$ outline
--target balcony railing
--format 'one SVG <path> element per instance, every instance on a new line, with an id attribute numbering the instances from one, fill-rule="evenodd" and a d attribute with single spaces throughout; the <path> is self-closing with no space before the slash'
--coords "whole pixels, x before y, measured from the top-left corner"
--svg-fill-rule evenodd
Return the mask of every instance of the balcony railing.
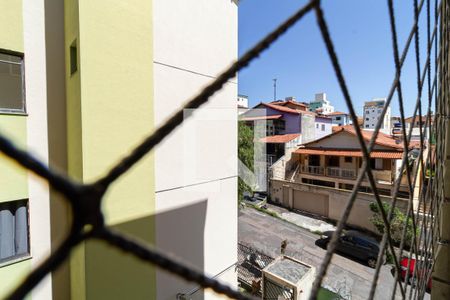
<path id="1" fill-rule="evenodd" d="M 331 177 L 347 178 L 352 179 L 356 178 L 356 174 L 355 170 L 349 169 L 345 169 L 337 167 L 326 167 L 326 168 L 319 166 L 312 166 L 302 165 L 301 168 L 301 172 L 304 173 L 318 175 L 323 175 Z"/>
<path id="2" fill-rule="evenodd" d="M 345 169 L 337 167 L 327 167 L 326 170 L 327 170 L 326 175 L 332 177 L 352 178 L 355 178 L 356 176 L 355 171 L 351 169 Z"/>
<path id="3" fill-rule="evenodd" d="M 329 167 L 313 166 L 301 165 L 300 172 L 302 173 L 316 175 L 323 175 L 329 177 L 341 178 L 348 179 L 356 179 L 359 171 L 362 170 L 347 169 L 336 167 Z M 380 183 L 388 182 L 392 184 L 392 172 L 389 170 L 372 170 L 376 181 Z M 401 185 L 404 185 L 404 180 L 406 184 L 406 176 L 403 176 L 402 180 Z M 365 177 L 364 180 L 368 180 Z"/>
<path id="4" fill-rule="evenodd" d="M 302 173 L 306 173 L 318 175 L 324 175 L 324 168 L 319 166 L 312 166 L 302 165 L 301 170 Z"/>

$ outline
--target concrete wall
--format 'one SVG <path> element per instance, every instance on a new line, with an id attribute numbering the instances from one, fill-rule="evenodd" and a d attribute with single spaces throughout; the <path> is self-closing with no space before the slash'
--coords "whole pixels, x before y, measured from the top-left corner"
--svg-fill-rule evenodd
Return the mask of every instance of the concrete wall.
<path id="1" fill-rule="evenodd" d="M 173 254 L 203 271 L 211 275 L 217 274 L 237 261 L 237 159 L 237 111 L 236 107 L 237 87 L 237 80 L 233 79 L 205 105 L 164 141 L 155 151 L 156 203 L 156 245 L 165 252 Z M 196 94 L 237 57 L 237 5 L 231 1 L 211 0 L 190 1 L 178 0 L 157 0 L 153 2 L 154 12 L 154 85 L 155 109 L 154 116 L 156 125 L 161 124 L 185 102 Z M 156 299 L 174 299 L 178 293 L 187 293 L 196 286 L 161 270 L 157 270 Z M 236 277 L 227 279 L 229 284 L 236 285 Z M 169 213 L 176 210 L 177 214 Z"/>
<path id="2" fill-rule="evenodd" d="M 341 218 L 343 211 L 351 193 L 351 191 L 337 189 L 318 186 L 308 184 L 289 182 L 281 180 L 271 180 L 270 196 L 272 200 L 282 204 L 289 203 L 296 201 L 295 199 L 292 201 L 286 201 L 286 195 L 291 194 L 294 198 L 296 194 L 301 195 L 305 195 L 305 193 L 311 193 L 317 195 L 322 195 L 329 198 L 327 212 L 324 216 L 336 221 Z M 373 213 L 370 211 L 369 204 L 375 201 L 374 195 L 359 192 L 348 220 L 347 224 L 375 231 L 375 229 L 370 221 L 370 219 Z M 407 199 L 397 199 L 397 207 L 406 210 L 407 204 Z M 383 202 L 391 202 L 391 197 L 384 196 L 380 196 Z M 315 213 L 323 209 L 322 207 L 317 207 L 308 212 Z M 292 190 L 293 192 L 285 193 L 286 190 Z M 321 206 L 322 202 L 317 204 Z M 302 201 L 300 198 L 298 201 Z"/>
<path id="3" fill-rule="evenodd" d="M 303 114 L 301 117 L 301 126 L 302 132 L 301 130 L 302 138 L 302 143 L 306 143 L 312 141 L 316 139 L 315 118 L 314 116 Z"/>

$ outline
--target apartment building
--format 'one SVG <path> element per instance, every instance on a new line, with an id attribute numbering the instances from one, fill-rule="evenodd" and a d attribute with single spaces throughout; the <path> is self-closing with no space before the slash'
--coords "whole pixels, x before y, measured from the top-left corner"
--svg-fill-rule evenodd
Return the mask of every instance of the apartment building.
<path id="1" fill-rule="evenodd" d="M 309 109 L 310 111 L 319 113 L 324 114 L 328 114 L 334 112 L 334 108 L 331 104 L 327 97 L 326 93 L 317 93 L 319 94 L 315 94 L 315 100 L 309 103 Z"/>
<path id="2" fill-rule="evenodd" d="M 370 130 L 375 129 L 377 123 L 381 116 L 382 110 L 386 103 L 386 98 L 381 98 L 379 99 L 374 99 L 370 101 L 365 102 L 363 112 L 364 123 L 363 124 L 363 129 Z M 384 116 L 382 124 L 380 128 L 380 131 L 386 134 L 391 134 L 391 110 L 389 106 Z"/>
<path id="3" fill-rule="evenodd" d="M 9 30 L 0 30 L 0 129 L 16 144 L 35 155 L 43 162 L 78 181 L 88 183 L 100 177 L 147 136 L 170 115 L 237 57 L 237 7 L 234 2 L 202 1 L 187 4 L 180 0 L 137 1 L 116 3 L 108 1 L 37 1 L 4 1 L 0 3 L 0 26 Z M 202 271 L 232 285 L 237 283 L 233 265 L 237 260 L 237 226 L 236 109 L 237 81 L 230 81 L 225 88 L 150 154 L 111 187 L 104 199 L 102 207 L 107 225 L 180 258 Z M 4 298 L 22 279 L 57 247 L 69 229 L 70 212 L 61 197 L 42 181 L 0 155 L 0 182 L 3 188 L 0 194 L 0 298 Z M 61 268 L 51 274 L 29 295 L 29 299 L 173 299 L 183 294 L 208 299 L 215 297 L 189 283 L 97 241 L 87 241 L 78 246 Z M 217 158 L 229 164 L 217 164 Z M 207 153 L 201 149 L 215 150 Z"/>
<path id="4" fill-rule="evenodd" d="M 48 159 L 52 141 L 49 137 L 47 123 L 52 118 L 48 116 L 46 107 L 55 95 L 65 95 L 58 87 L 46 88 L 46 76 L 51 79 L 52 75 L 46 64 L 45 41 L 45 32 L 41 22 L 43 18 L 43 1 L 31 1 L 24 6 L 21 1 L 1 1 L 0 6 L 0 76 L 0 126 L 1 134 L 7 137 L 15 144 L 26 150 L 30 150 L 45 163 L 53 163 Z M 54 208 L 51 203 L 49 189 L 36 177 L 23 169 L 0 153 L 0 226 L 0 298 L 4 299 L 10 289 L 18 284 L 24 276 L 51 252 L 51 221 L 50 210 Z M 49 299 L 52 293 L 51 279 L 47 279 L 31 296 L 42 299 Z M 64 83 L 64 77 L 56 80 L 56 84 Z M 54 58 L 58 58 L 57 52 Z"/>
<path id="5" fill-rule="evenodd" d="M 155 209 L 157 216 L 155 222 L 155 233 L 156 245 L 168 253 L 172 253 L 206 273 L 233 286 L 238 283 L 233 264 L 237 262 L 237 117 L 236 111 L 237 79 L 232 79 L 203 108 L 193 113 L 189 111 L 184 114 L 192 116 L 182 128 L 175 130 L 155 152 Z M 154 112 L 155 124 L 161 124 L 168 116 L 199 91 L 233 61 L 237 59 L 237 5 L 235 1 L 205 0 L 193 2 L 181 0 L 157 0 L 153 2 L 154 70 Z M 162 270 L 156 270 L 157 299 L 175 299 L 178 293 L 197 299 L 215 298 L 213 294 L 203 294 L 202 290 L 196 291 L 197 287 Z"/>

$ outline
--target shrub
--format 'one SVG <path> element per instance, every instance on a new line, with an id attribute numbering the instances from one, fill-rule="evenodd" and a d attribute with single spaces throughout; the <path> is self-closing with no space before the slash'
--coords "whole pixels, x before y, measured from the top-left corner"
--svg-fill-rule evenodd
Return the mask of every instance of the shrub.
<path id="1" fill-rule="evenodd" d="M 390 233 L 392 238 L 395 243 L 400 244 L 402 237 L 403 230 L 406 222 L 405 246 L 409 247 L 412 238 L 414 233 L 413 226 L 412 218 L 406 216 L 399 208 L 394 208 L 390 222 Z M 370 203 L 370 210 L 374 213 L 370 219 L 372 223 L 377 230 L 381 234 L 385 234 L 385 226 L 377 203 Z M 390 204 L 383 202 L 383 208 L 387 216 L 391 208 Z"/>

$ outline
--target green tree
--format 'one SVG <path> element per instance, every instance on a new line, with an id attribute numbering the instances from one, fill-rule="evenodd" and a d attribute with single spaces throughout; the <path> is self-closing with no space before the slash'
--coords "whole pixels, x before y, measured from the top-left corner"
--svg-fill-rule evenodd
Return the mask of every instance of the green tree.
<path id="1" fill-rule="evenodd" d="M 254 136 L 253 129 L 245 124 L 244 122 L 238 122 L 238 159 L 248 168 L 253 172 L 254 166 L 253 162 L 254 152 L 254 147 L 253 140 Z M 251 193 L 252 189 L 240 178 L 238 180 L 238 200 L 240 203 L 243 199 L 243 195 L 246 191 Z"/>
<path id="2" fill-rule="evenodd" d="M 395 243 L 400 244 L 405 223 L 405 220 L 407 225 L 405 239 L 405 245 L 409 247 L 412 238 L 414 233 L 412 219 L 411 217 L 407 217 L 400 209 L 394 208 L 391 221 L 390 222 L 390 233 L 392 238 Z M 370 220 L 380 234 L 384 234 L 385 230 L 385 227 L 378 204 L 373 202 L 374 203 L 370 203 L 370 209 L 373 213 L 373 214 Z M 383 208 L 387 216 L 392 206 L 389 203 L 383 202 Z"/>

